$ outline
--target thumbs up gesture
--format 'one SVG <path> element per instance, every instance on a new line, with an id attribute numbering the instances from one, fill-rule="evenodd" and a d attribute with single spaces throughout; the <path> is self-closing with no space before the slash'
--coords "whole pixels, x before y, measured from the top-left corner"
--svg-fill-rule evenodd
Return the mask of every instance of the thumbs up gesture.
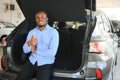
<path id="1" fill-rule="evenodd" d="M 30 40 L 28 42 L 28 46 L 35 46 L 37 44 L 37 40 L 34 35 L 33 33 L 32 36 Z"/>

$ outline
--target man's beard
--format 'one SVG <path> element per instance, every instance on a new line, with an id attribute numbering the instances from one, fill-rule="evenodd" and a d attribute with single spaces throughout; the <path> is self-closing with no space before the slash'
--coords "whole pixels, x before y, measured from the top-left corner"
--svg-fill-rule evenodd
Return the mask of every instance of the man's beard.
<path id="1" fill-rule="evenodd" d="M 42 26 L 42 24 L 38 24 L 39 27 L 44 27 L 48 24 L 43 24 Z"/>
<path id="2" fill-rule="evenodd" d="M 44 25 L 37 25 L 40 27 L 46 26 Z"/>
<path id="3" fill-rule="evenodd" d="M 41 27 L 47 26 L 45 25 L 48 23 L 45 22 L 38 22 L 38 26 Z"/>

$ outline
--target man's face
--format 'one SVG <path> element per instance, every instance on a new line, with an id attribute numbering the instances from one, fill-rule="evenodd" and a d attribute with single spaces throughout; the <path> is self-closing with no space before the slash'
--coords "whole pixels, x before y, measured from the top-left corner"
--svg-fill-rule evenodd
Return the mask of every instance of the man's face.
<path id="1" fill-rule="evenodd" d="M 42 27 L 46 25 L 48 21 L 47 15 L 43 12 L 40 12 L 36 14 L 36 22 L 39 27 Z"/>

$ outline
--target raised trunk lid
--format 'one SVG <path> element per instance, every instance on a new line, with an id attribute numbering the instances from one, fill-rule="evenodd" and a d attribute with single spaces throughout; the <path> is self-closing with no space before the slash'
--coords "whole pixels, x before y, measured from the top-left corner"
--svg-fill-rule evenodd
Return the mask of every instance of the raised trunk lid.
<path id="1" fill-rule="evenodd" d="M 46 11 L 48 13 L 49 21 L 61 21 L 59 22 L 64 21 L 84 21 L 85 19 L 86 12 L 85 11 L 85 6 L 84 2 L 85 4 L 84 0 L 17 0 L 17 2 L 19 5 L 27 21 L 28 20 L 34 19 L 34 17 L 36 12 L 42 10 Z"/>

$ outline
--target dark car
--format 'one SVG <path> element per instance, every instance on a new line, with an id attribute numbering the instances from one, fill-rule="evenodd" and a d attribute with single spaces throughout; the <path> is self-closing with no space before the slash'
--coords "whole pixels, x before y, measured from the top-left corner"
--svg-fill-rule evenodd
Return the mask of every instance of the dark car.
<path id="1" fill-rule="evenodd" d="M 119 39 L 118 42 L 118 47 L 120 47 L 120 21 L 118 20 L 112 20 L 112 22 L 116 30 L 116 34 L 117 34 Z"/>
<path id="2" fill-rule="evenodd" d="M 112 23 L 111 22 L 108 17 L 106 17 L 103 13 L 99 11 L 95 11 L 95 0 L 51 0 L 17 0 L 18 3 L 26 19 L 7 37 L 7 45 L 3 47 L 3 55 L 1 61 L 2 69 L 3 69 L 0 73 L 1 78 L 3 79 L 14 80 L 17 74 L 28 58 L 29 54 L 25 55 L 22 48 L 27 36 L 28 32 L 36 26 L 34 19 L 34 13 L 40 10 L 45 10 L 48 14 L 49 20 L 49 24 L 53 26 L 58 30 L 60 38 L 59 47 L 57 53 L 55 62 L 53 66 L 53 68 L 52 75 L 50 80 L 116 80 L 115 75 L 115 69 L 117 62 L 117 57 L 118 41 L 118 37 L 115 32 L 115 30 Z M 94 11 L 91 10 L 94 9 Z M 91 2 L 91 7 L 90 5 Z"/>

